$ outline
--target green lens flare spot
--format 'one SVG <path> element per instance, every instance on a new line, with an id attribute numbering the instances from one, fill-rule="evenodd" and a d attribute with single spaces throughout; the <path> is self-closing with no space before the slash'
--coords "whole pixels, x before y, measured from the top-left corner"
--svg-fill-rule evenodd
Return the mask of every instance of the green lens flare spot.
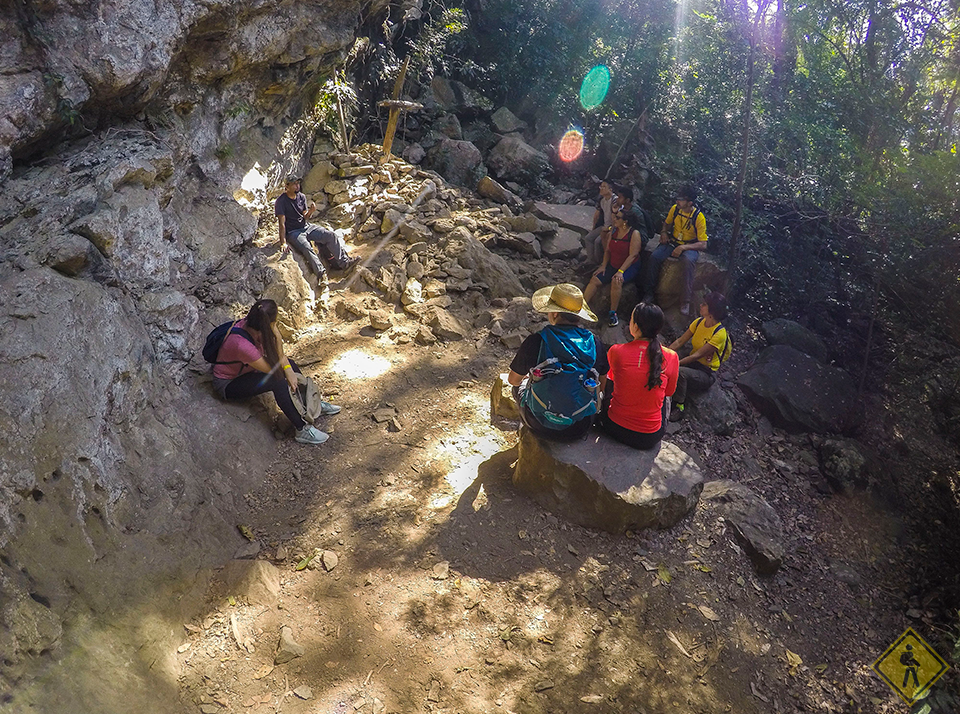
<path id="1" fill-rule="evenodd" d="M 599 106 L 604 100 L 609 89 L 611 76 L 608 68 L 604 65 L 598 65 L 590 70 L 585 77 L 582 82 L 579 94 L 582 107 L 586 110 L 590 110 Z"/>

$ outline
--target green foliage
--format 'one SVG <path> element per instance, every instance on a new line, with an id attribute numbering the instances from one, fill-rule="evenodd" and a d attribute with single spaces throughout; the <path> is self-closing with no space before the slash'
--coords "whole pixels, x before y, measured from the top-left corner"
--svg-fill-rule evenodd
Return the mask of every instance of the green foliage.
<path id="1" fill-rule="evenodd" d="M 358 105 L 357 92 L 341 70 L 325 81 L 318 91 L 314 109 L 314 115 L 317 121 L 337 142 L 341 150 L 348 151 L 351 141 L 351 128 Z"/>
<path id="2" fill-rule="evenodd" d="M 79 112 L 72 102 L 63 96 L 65 90 L 62 76 L 53 72 L 47 72 L 42 75 L 45 86 L 57 96 L 56 111 L 62 121 L 71 127 L 82 126 L 82 120 Z"/>
<path id="3" fill-rule="evenodd" d="M 232 144 L 228 143 L 220 144 L 215 150 L 214 154 L 219 161 L 225 162 L 231 158 L 234 154 L 234 148 Z"/>
<path id="4" fill-rule="evenodd" d="M 410 71 L 422 81 L 429 82 L 438 71 L 442 74 L 450 74 L 455 65 L 458 52 L 463 49 L 455 39 L 468 28 L 469 19 L 465 10 L 461 8 L 447 8 L 440 6 L 438 17 L 434 20 L 428 15 L 427 23 L 414 40 L 410 43 L 409 52 L 411 60 Z M 476 74 L 476 65 L 471 65 L 471 73 Z"/>
<path id="5" fill-rule="evenodd" d="M 243 100 L 232 103 L 225 113 L 225 115 L 231 119 L 236 118 L 244 114 L 249 114 L 252 110 L 252 106 Z"/>

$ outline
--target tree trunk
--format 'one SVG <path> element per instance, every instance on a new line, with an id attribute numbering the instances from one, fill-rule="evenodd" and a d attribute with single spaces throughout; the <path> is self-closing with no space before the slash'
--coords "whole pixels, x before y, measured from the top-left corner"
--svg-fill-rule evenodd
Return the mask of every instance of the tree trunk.
<path id="1" fill-rule="evenodd" d="M 728 283 L 725 287 L 725 292 L 729 293 L 731 286 L 735 281 L 738 268 L 739 248 L 742 218 L 743 192 L 749 157 L 750 135 L 750 128 L 752 116 L 752 100 L 755 81 L 755 68 L 756 50 L 758 42 L 758 29 L 770 0 L 761 0 L 758 6 L 750 41 L 751 43 L 747 69 L 747 88 L 744 103 L 740 169 L 736 185 L 735 214 L 729 251 L 729 260 Z"/>

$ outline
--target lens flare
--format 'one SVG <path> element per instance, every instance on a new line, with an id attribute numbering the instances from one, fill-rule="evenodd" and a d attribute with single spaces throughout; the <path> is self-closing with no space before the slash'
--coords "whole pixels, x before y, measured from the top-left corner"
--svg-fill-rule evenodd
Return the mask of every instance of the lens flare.
<path id="1" fill-rule="evenodd" d="M 607 94 L 609 88 L 611 77 L 609 69 L 604 65 L 598 65 L 591 69 L 584 78 L 581 85 L 579 96 L 582 107 L 586 110 L 590 110 L 599 106 L 604 100 Z"/>
<path id="2" fill-rule="evenodd" d="M 563 161 L 569 163 L 580 157 L 584 147 L 584 136 L 582 132 L 577 129 L 569 129 L 563 136 L 559 144 L 559 158 Z"/>

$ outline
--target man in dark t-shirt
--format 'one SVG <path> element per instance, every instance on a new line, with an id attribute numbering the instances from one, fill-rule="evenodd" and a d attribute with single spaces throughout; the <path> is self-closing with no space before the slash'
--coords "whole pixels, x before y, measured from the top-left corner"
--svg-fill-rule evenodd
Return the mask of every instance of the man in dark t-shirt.
<path id="1" fill-rule="evenodd" d="M 334 270 L 347 270 L 357 263 L 358 259 L 349 257 L 343 240 L 333 231 L 306 221 L 316 211 L 316 204 L 311 202 L 308 207 L 305 195 L 300 192 L 300 178 L 294 175 L 286 177 L 285 192 L 278 197 L 275 203 L 275 215 L 278 219 L 279 241 L 282 249 L 292 246 L 308 261 L 322 284 L 326 284 L 326 271 L 320 259 L 310 246 L 310 242 L 316 245 L 320 253 L 331 265 Z"/>
<path id="2" fill-rule="evenodd" d="M 605 375 L 609 369 L 605 347 L 590 331 L 580 326 L 582 320 L 596 322 L 596 317 L 587 307 L 579 288 L 569 283 L 538 289 L 532 299 L 534 310 L 547 314 L 549 325 L 524 339 L 510 366 L 508 381 L 512 386 L 524 425 L 539 436 L 554 441 L 573 441 L 583 436 L 591 427 L 598 403 L 586 409 L 587 403 L 576 403 L 579 398 L 589 399 L 588 390 L 592 390 L 595 399 L 599 400 L 599 386 L 589 370 L 594 370 L 597 378 Z M 541 365 L 541 349 L 546 338 L 556 357 L 562 363 L 577 363 L 577 377 L 586 387 L 571 391 L 569 375 L 548 374 L 549 368 L 542 370 L 534 369 Z M 561 413 L 538 416 L 534 411 L 550 411 L 567 405 L 575 401 L 576 410 L 583 409 L 583 418 Z M 531 389 L 536 390 L 537 395 L 529 400 Z M 560 417 L 551 423 L 547 417 Z M 561 423 L 566 416 L 571 423 Z M 538 409 L 538 404 L 544 405 L 544 409 Z"/>

